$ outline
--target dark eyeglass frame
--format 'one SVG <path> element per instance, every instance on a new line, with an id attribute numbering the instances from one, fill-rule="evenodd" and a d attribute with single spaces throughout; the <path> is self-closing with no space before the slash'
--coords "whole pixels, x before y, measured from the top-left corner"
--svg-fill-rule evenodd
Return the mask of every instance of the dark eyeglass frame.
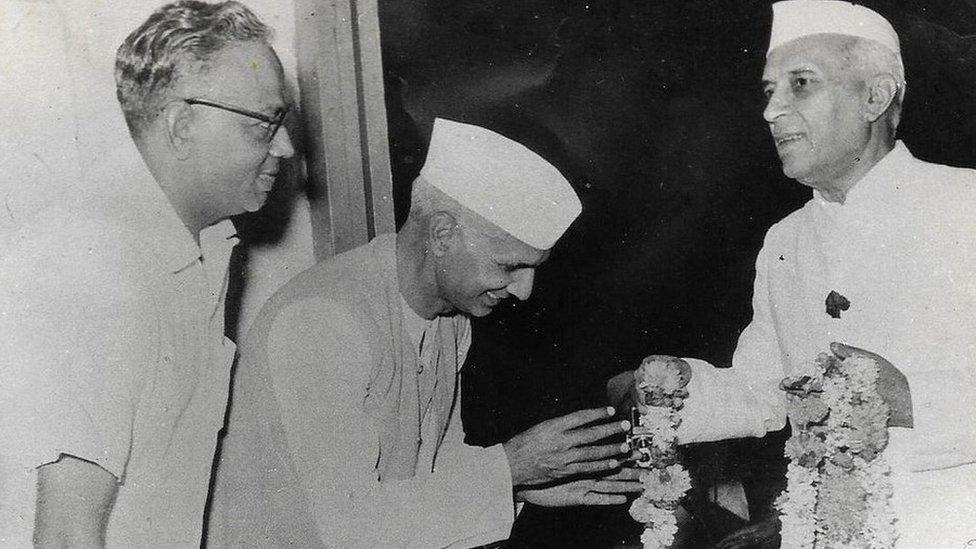
<path id="1" fill-rule="evenodd" d="M 187 98 L 182 101 L 190 105 L 201 105 L 219 109 L 231 112 L 264 122 L 269 125 L 265 140 L 269 143 L 273 140 L 278 131 L 282 126 L 289 111 L 289 107 L 285 107 L 279 110 L 272 116 L 234 105 L 198 98 Z"/>

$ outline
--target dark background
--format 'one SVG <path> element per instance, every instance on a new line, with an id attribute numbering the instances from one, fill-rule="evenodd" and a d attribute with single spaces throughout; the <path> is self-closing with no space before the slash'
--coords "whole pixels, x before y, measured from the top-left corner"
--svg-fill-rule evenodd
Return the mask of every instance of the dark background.
<path id="1" fill-rule="evenodd" d="M 410 183 L 420 169 L 434 116 L 482 125 L 525 143 L 560 167 L 581 196 L 585 210 L 539 271 L 530 301 L 505 305 L 475 324 L 475 339 L 463 381 L 465 426 L 471 442 L 485 445 L 499 442 L 540 421 L 584 407 L 603 405 L 605 380 L 653 353 L 692 356 L 727 366 L 740 330 L 749 322 L 754 259 L 767 228 L 810 198 L 809 190 L 783 176 L 762 115 L 760 83 L 771 18 L 770 1 L 628 0 L 491 2 L 486 0 L 388 0 L 379 6 L 398 222 L 406 216 Z M 909 84 L 899 136 L 919 158 L 960 166 L 976 166 L 976 39 L 976 2 L 964 0 L 864 2 L 889 18 L 900 35 Z M 514 547 L 606 547 L 638 531 L 624 508 L 547 510 L 528 508 L 519 516 L 511 541 Z M 746 475 L 758 514 L 774 487 L 783 436 L 762 441 L 707 445 L 689 450 L 689 466 L 722 468 Z"/>

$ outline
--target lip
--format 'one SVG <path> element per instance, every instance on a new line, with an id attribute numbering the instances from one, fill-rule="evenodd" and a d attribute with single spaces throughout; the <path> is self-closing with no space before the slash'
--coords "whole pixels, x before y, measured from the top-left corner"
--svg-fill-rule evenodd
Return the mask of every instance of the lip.
<path id="1" fill-rule="evenodd" d="M 259 189 L 263 192 L 268 193 L 272 190 L 277 177 L 277 173 L 261 173 L 257 178 L 265 184 L 259 185 Z"/>
<path id="2" fill-rule="evenodd" d="M 783 132 L 773 134 L 774 141 L 777 148 L 790 145 L 790 144 L 795 143 L 803 139 L 806 136 L 801 132 Z"/>
<path id="3" fill-rule="evenodd" d="M 501 303 L 505 298 L 504 296 L 501 296 L 492 291 L 485 292 L 486 299 L 488 306 L 492 308 Z"/>

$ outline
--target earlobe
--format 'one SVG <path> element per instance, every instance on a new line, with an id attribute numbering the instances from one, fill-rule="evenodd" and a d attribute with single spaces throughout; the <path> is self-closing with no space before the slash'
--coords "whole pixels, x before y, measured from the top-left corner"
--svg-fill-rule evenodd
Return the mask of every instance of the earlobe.
<path id="1" fill-rule="evenodd" d="M 898 92 L 898 84 L 890 74 L 881 74 L 876 76 L 869 82 L 868 89 L 868 95 L 863 114 L 867 121 L 872 123 L 879 119 L 888 109 L 894 100 Z"/>
<path id="2" fill-rule="evenodd" d="M 448 212 L 442 211 L 438 211 L 430 216 L 428 224 L 428 239 L 430 252 L 439 257 L 447 254 L 457 243 L 460 228 L 455 217 Z"/>
<path id="3" fill-rule="evenodd" d="M 189 157 L 190 153 L 192 112 L 188 104 L 181 102 L 172 102 L 164 109 L 162 118 L 166 132 L 167 142 L 177 158 L 183 160 Z"/>

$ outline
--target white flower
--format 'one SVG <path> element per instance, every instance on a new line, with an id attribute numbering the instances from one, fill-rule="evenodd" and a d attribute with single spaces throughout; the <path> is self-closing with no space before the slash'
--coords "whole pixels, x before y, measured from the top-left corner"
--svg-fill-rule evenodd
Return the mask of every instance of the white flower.
<path id="1" fill-rule="evenodd" d="M 654 522 L 653 526 L 647 527 L 641 536 L 641 539 L 644 549 L 662 549 L 670 547 L 677 532 L 677 523 L 673 513 L 669 512 L 665 515 L 661 515 L 658 521 Z"/>
<path id="2" fill-rule="evenodd" d="M 825 428 L 826 459 L 818 462 L 790 462 L 787 471 L 787 488 L 775 502 L 781 516 L 782 548 L 791 548 L 861 547 L 890 549 L 897 539 L 896 520 L 891 503 L 892 490 L 889 468 L 883 456 L 873 457 L 882 449 L 887 437 L 876 435 L 887 428 L 887 410 L 877 391 L 878 364 L 868 357 L 853 357 L 843 361 L 824 376 L 820 398 L 829 410 L 823 427 L 799 427 L 791 440 L 792 445 L 802 447 L 803 441 Z M 837 512 L 836 501 L 832 511 L 817 512 L 820 493 L 828 484 L 822 484 L 822 479 L 834 479 L 829 484 L 834 490 L 823 497 L 863 497 L 865 508 L 859 513 Z M 852 539 L 837 540 L 837 532 L 853 532 Z M 836 484 L 838 478 L 843 478 L 847 484 Z M 788 455 L 802 456 L 802 452 L 794 452 Z M 838 493 L 838 486 L 849 486 Z M 835 536 L 828 540 L 827 534 L 833 532 Z M 856 494 L 850 494 L 847 490 L 856 490 Z"/>
<path id="3" fill-rule="evenodd" d="M 691 488 L 690 477 L 685 469 L 677 462 L 662 468 L 661 464 L 669 460 L 651 461 L 641 466 L 646 468 L 640 473 L 644 492 L 631 504 L 630 513 L 635 520 L 646 524 L 641 539 L 645 549 L 662 549 L 670 546 L 677 531 L 677 522 L 673 511 L 684 494 Z M 677 443 L 677 427 L 680 422 L 677 411 L 669 406 L 640 406 L 639 426 L 642 436 L 650 436 L 652 447 L 642 449 L 654 455 L 673 456 Z M 648 357 L 638 370 L 636 377 L 637 388 L 644 394 L 673 395 L 681 386 L 680 371 L 671 357 Z"/>

